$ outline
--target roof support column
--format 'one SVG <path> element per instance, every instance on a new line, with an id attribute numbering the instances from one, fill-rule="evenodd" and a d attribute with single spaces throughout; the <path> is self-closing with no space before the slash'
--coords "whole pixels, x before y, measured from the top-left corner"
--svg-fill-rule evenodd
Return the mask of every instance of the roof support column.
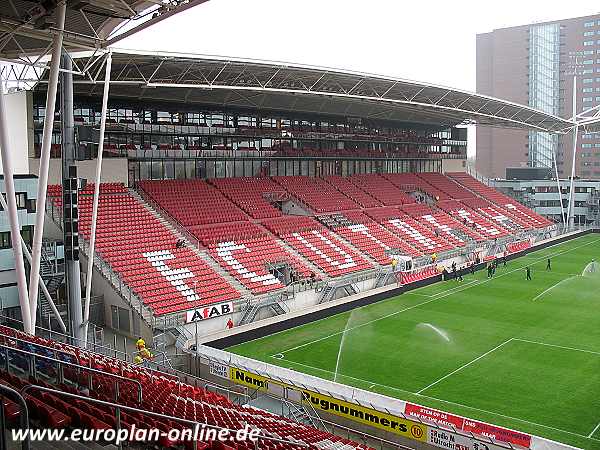
<path id="1" fill-rule="evenodd" d="M 89 314 L 92 283 L 93 265 L 95 250 L 96 230 L 98 210 L 99 192 L 101 179 L 102 161 L 106 125 L 107 105 L 109 92 L 112 60 L 112 52 L 109 51 L 106 61 L 105 76 L 102 104 L 101 118 L 99 140 L 95 178 L 91 227 L 87 265 L 86 282 L 86 295 L 85 299 L 83 323 L 84 330 L 83 334 L 84 344 L 84 348 L 87 344 L 87 340 L 89 323 Z"/>
<path id="2" fill-rule="evenodd" d="M 572 150 L 573 154 L 572 159 L 572 165 L 570 185 L 569 200 L 567 218 L 567 225 L 570 229 L 574 226 L 575 204 L 575 191 L 574 184 L 576 161 L 576 154 L 578 134 L 579 128 L 577 124 L 573 129 L 573 146 Z"/>
<path id="3" fill-rule="evenodd" d="M 558 171 L 556 154 L 557 148 L 555 152 L 554 150 L 552 153 L 556 179 L 557 183 L 558 193 L 561 211 L 561 220 L 564 226 L 566 222 L 561 188 L 559 175 Z"/>
<path id="4" fill-rule="evenodd" d="M 21 239 L 20 228 L 18 217 L 13 175 L 13 167 L 8 138 L 8 126 L 6 116 L 6 110 L 4 88 L 4 83 L 0 78 L 0 149 L 7 203 L 4 207 L 8 212 L 8 219 L 11 233 L 13 254 L 17 279 L 18 292 L 23 326 L 26 333 L 33 334 L 28 296 L 28 291 L 22 249 L 21 245 L 17 244 L 17 239 Z M 45 208 L 37 204 L 38 214 L 40 209 L 43 217 Z"/>
<path id="5" fill-rule="evenodd" d="M 57 88 L 66 12 L 66 2 L 61 2 L 57 8 L 57 31 L 54 36 L 48 86 L 41 152 L 40 158 L 36 221 L 32 249 L 32 259 L 30 277 L 29 304 L 31 315 L 31 333 L 35 333 L 35 328 L 37 308 L 42 240 L 44 228 L 45 209 L 47 190 L 50 152 L 53 130 Z"/>
<path id="6" fill-rule="evenodd" d="M 574 182 L 576 162 L 576 156 L 578 132 L 579 127 L 577 122 L 572 131 L 573 133 L 572 162 L 570 186 L 567 220 L 567 226 L 570 228 L 574 226 L 574 211 L 575 207 Z M 577 98 L 577 73 L 575 69 L 573 76 L 573 86 L 572 109 L 574 121 L 576 120 Z"/>

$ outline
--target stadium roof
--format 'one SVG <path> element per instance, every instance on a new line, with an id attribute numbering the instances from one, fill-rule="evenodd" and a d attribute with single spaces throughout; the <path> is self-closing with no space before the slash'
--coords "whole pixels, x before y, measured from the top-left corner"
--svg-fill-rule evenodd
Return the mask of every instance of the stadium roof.
<path id="1" fill-rule="evenodd" d="M 69 52 L 85 50 L 97 50 L 102 49 L 142 29 L 184 10 L 205 2 L 206 0 L 67 0 L 63 48 Z M 55 25 L 57 7 L 61 0 L 1 0 L 0 5 L 0 59 L 19 62 L 19 58 L 44 55 L 48 53 L 53 36 L 58 30 Z"/>
<path id="2" fill-rule="evenodd" d="M 187 54 L 145 52 L 115 49 L 113 53 L 110 97 L 131 97 L 143 100 L 182 102 L 264 110 L 292 110 L 297 112 L 400 121 L 443 126 L 476 123 L 486 125 L 564 133 L 571 129 L 573 122 L 526 106 L 482 95 L 441 86 L 378 75 L 287 63 Z M 75 80 L 76 92 L 80 94 L 101 95 L 103 82 L 100 77 Z"/>

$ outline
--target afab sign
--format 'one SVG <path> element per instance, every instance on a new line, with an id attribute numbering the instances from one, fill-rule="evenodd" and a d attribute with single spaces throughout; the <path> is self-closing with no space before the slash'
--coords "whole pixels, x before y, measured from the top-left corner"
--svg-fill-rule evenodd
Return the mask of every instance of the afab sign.
<path id="1" fill-rule="evenodd" d="M 186 313 L 186 323 L 189 323 L 201 321 L 208 319 L 225 315 L 233 313 L 233 302 L 228 302 L 226 303 L 211 305 L 206 307 L 188 311 Z"/>

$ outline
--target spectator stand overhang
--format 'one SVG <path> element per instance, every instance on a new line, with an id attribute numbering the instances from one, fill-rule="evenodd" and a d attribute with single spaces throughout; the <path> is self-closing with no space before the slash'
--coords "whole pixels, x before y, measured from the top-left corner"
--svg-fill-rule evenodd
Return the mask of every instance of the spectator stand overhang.
<path id="1" fill-rule="evenodd" d="M 461 90 L 425 83 L 378 75 L 303 65 L 245 59 L 159 52 L 155 53 L 113 49 L 110 89 L 110 97 L 130 97 L 141 99 L 196 103 L 264 110 L 280 110 L 365 118 L 373 118 L 433 125 L 438 127 L 465 124 L 477 124 L 498 127 L 535 130 L 556 133 L 566 133 L 574 126 L 574 122 L 519 104 Z M 99 95 L 104 81 L 88 77 L 75 80 L 75 91 L 80 94 Z M 85 67 L 90 65 L 95 55 L 89 54 L 80 57 L 80 65 Z"/>

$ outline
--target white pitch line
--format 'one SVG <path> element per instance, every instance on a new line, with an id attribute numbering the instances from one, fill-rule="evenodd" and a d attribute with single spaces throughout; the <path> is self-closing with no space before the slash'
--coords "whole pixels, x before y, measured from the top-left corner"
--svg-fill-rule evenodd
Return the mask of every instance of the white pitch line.
<path id="1" fill-rule="evenodd" d="M 588 436 L 554 427 L 533 422 L 528 420 L 507 415 L 475 407 L 430 396 L 423 394 L 418 394 L 413 392 L 363 379 L 342 374 L 341 376 L 350 379 L 364 383 L 370 383 L 370 390 L 373 386 L 377 386 L 405 394 L 414 395 L 431 400 L 446 404 L 460 407 L 479 412 L 485 413 L 526 424 L 551 430 L 568 434 L 570 435 L 588 439 L 598 442 L 600 442 L 600 439 L 593 438 L 591 437 L 597 429 Z M 319 368 L 290 360 L 286 362 L 326 373 L 333 376 L 333 372 L 325 369 Z"/>
<path id="2" fill-rule="evenodd" d="M 581 352 L 588 353 L 600 356 L 600 352 L 572 347 L 558 345 L 552 344 L 536 341 L 518 338 L 513 338 L 513 340 L 539 345 L 557 348 L 568 350 Z"/>
<path id="3" fill-rule="evenodd" d="M 443 295 L 439 295 L 421 303 L 408 307 L 352 327 L 328 335 L 281 351 L 284 354 L 290 351 L 305 347 L 330 338 L 376 322 L 416 308 L 446 297 L 486 283 L 521 270 L 527 266 L 537 262 L 545 260 L 549 257 L 553 257 L 570 252 L 582 247 L 587 246 L 600 240 L 600 238 L 593 241 L 559 252 L 541 257 L 532 262 L 517 268 L 502 273 L 496 276 L 482 280 L 470 285 L 460 286 L 461 290 L 456 290 L 449 292 L 444 291 Z M 408 295 L 413 294 L 424 295 L 419 293 L 408 292 L 402 295 Z M 548 248 L 558 245 L 564 244 L 564 242 L 547 247 Z M 354 309 L 357 310 L 364 308 L 369 305 Z M 324 320 L 326 318 L 318 320 Z"/>
<path id="4" fill-rule="evenodd" d="M 534 301 L 535 301 L 542 296 L 556 287 L 561 283 L 574 277 L 572 275 L 571 277 L 565 278 L 560 280 L 548 288 L 543 291 L 531 300 Z"/>
<path id="5" fill-rule="evenodd" d="M 592 439 L 594 439 L 590 436 L 593 436 L 596 431 L 600 428 L 600 422 L 599 422 L 589 435 L 588 434 L 587 438 Z"/>
<path id="6" fill-rule="evenodd" d="M 419 395 L 424 391 L 430 388 L 454 374 L 460 371 L 481 359 L 495 351 L 513 340 L 513 338 L 510 338 L 481 355 L 467 363 L 447 374 L 430 384 L 416 392 L 417 395 Z"/>
<path id="7" fill-rule="evenodd" d="M 443 294 L 450 293 L 457 291 L 463 290 L 474 283 L 479 283 L 479 280 L 471 280 L 470 282 L 464 283 L 459 284 L 459 285 L 449 289 L 441 291 L 437 293 L 431 295 L 431 297 L 435 297 L 439 296 Z"/>

